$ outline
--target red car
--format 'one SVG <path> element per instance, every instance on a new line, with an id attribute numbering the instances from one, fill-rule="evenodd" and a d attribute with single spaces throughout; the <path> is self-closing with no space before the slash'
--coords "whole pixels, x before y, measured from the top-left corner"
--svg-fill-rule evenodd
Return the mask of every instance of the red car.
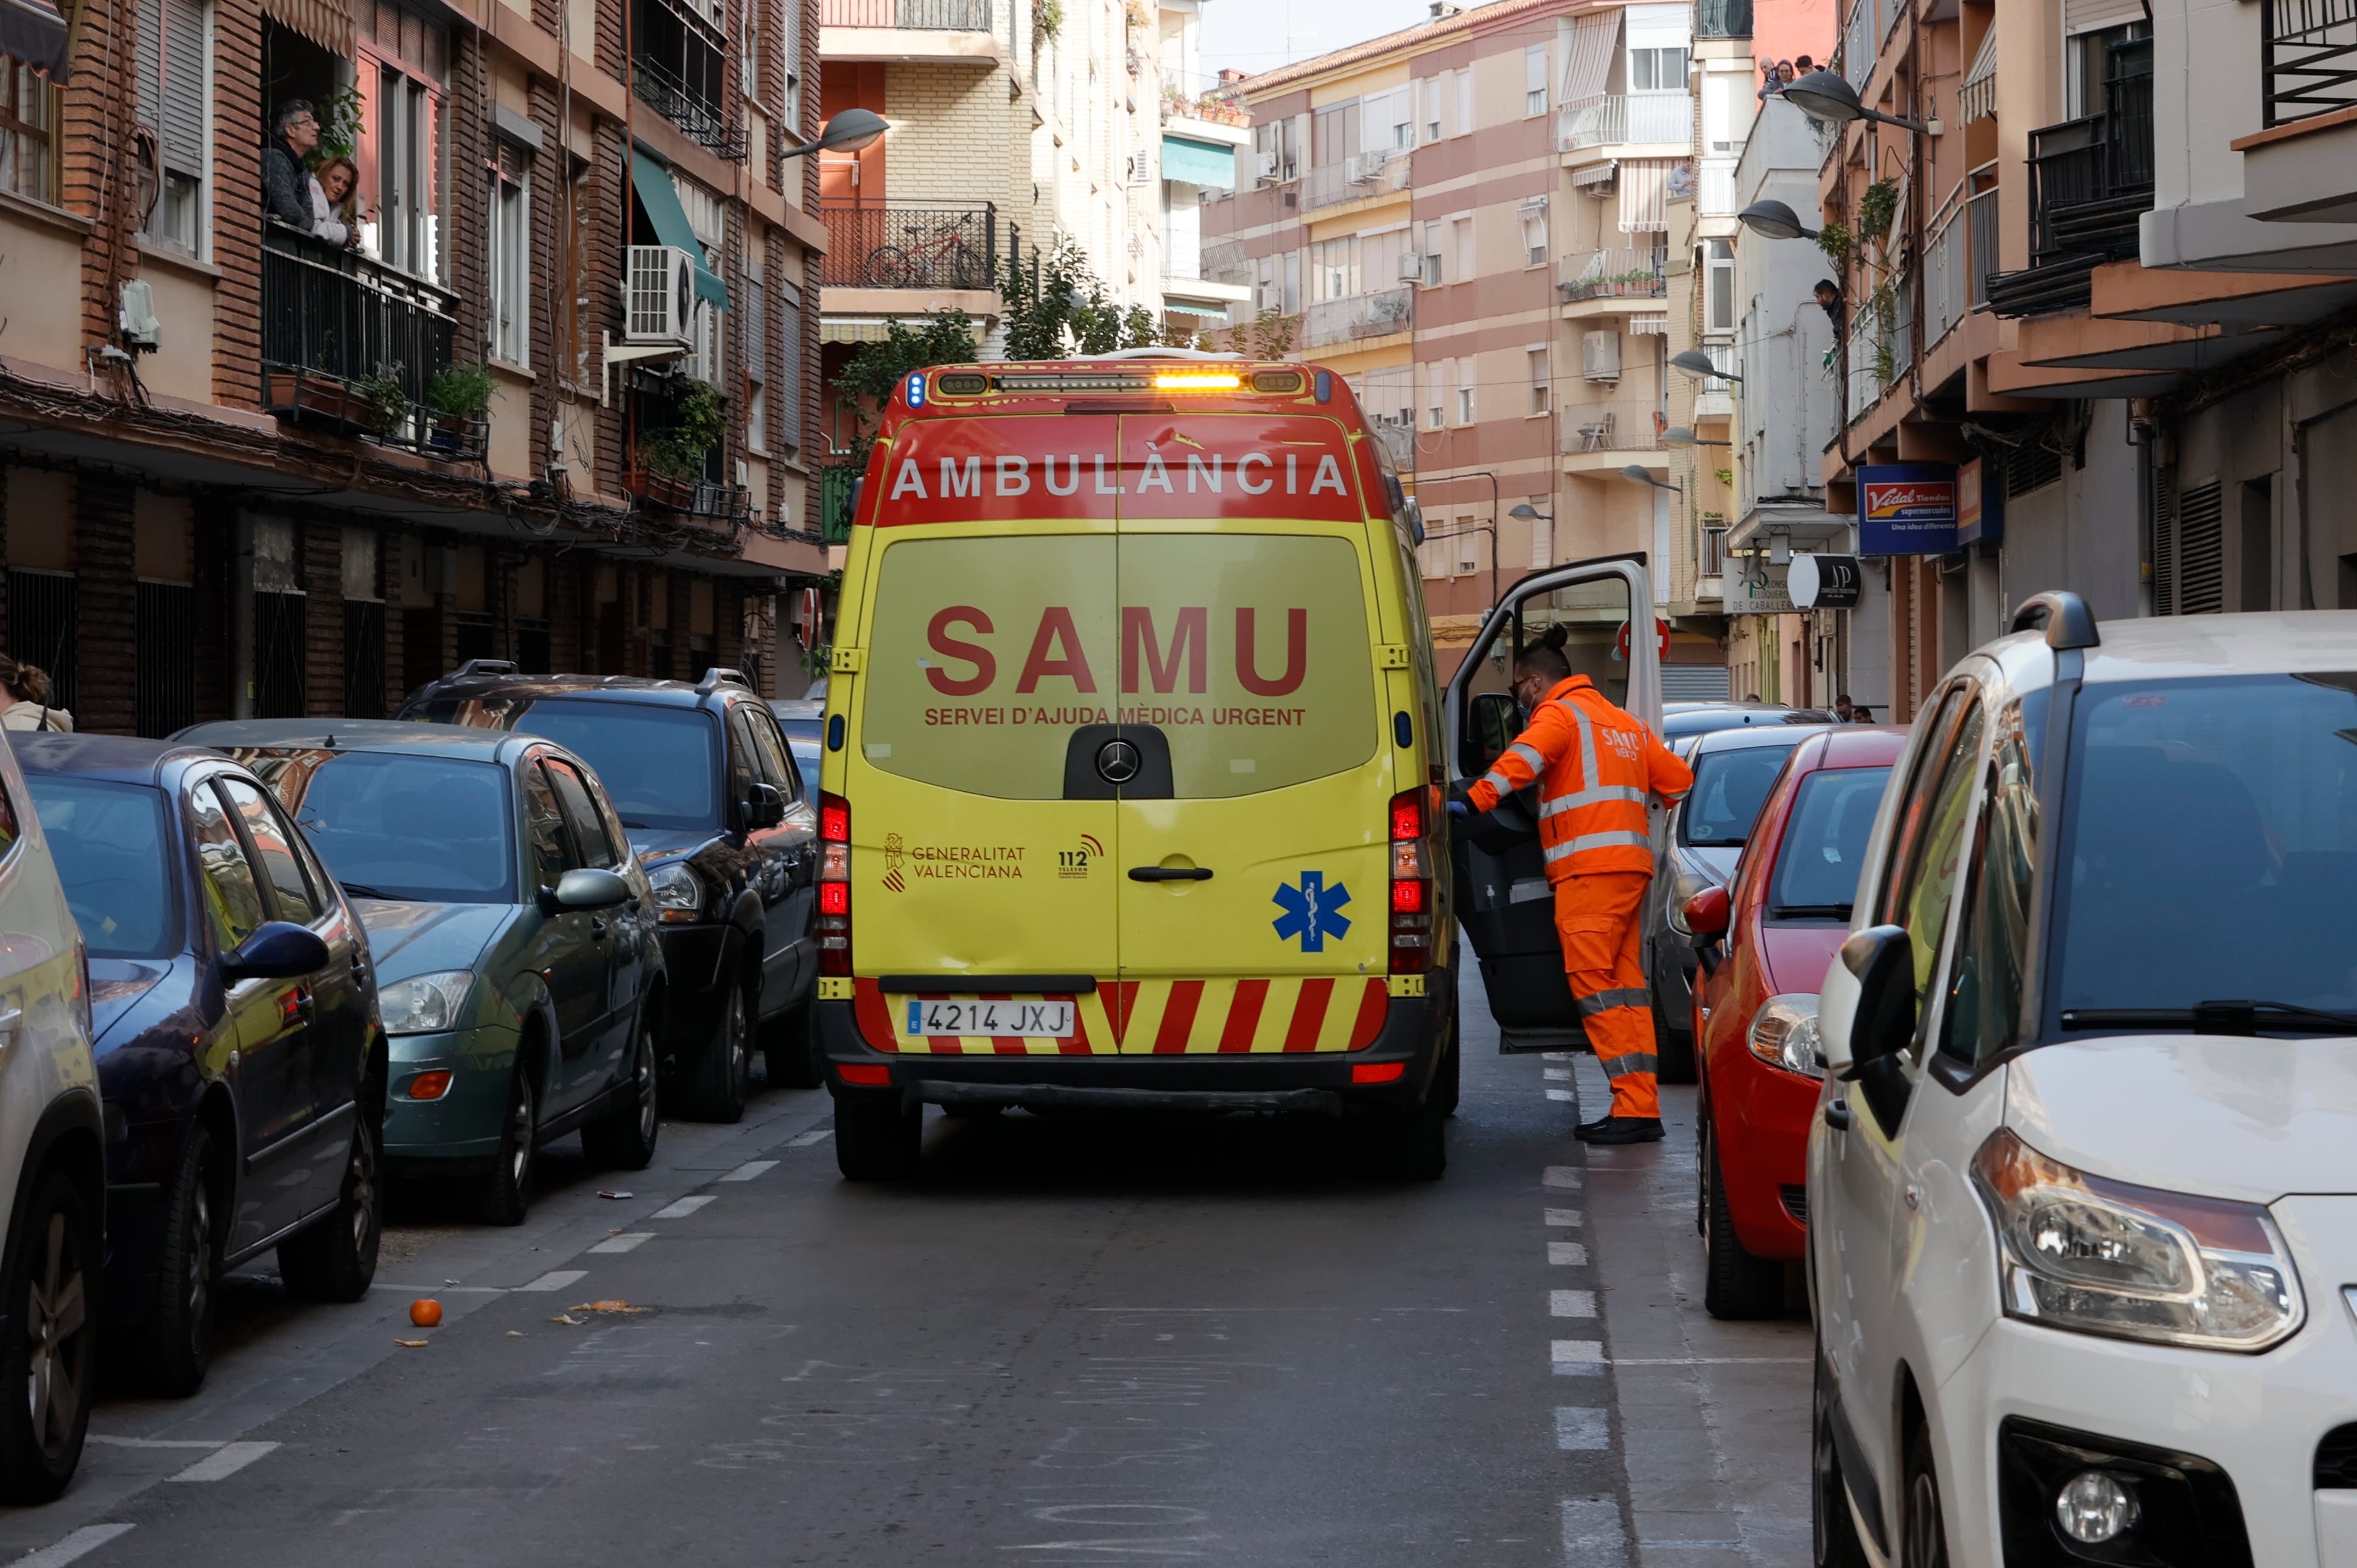
<path id="1" fill-rule="evenodd" d="M 1826 969 L 1848 934 L 1858 871 L 1885 784 L 1905 742 L 1904 728 L 1863 726 L 1814 736 L 1795 748 L 1762 805 L 1729 888 L 1710 888 L 1689 900 L 1683 913 L 1698 940 L 1722 935 L 1722 950 L 1705 950 L 1706 980 L 1695 988 L 1694 1026 L 1701 1092 L 1697 1217 L 1706 1252 L 1706 1307 L 1719 1319 L 1778 1316 L 1784 1305 L 1784 1264 L 1803 1259 L 1806 1231 L 1805 1145 L 1823 1074 L 1815 1057 L 1817 993 Z"/>

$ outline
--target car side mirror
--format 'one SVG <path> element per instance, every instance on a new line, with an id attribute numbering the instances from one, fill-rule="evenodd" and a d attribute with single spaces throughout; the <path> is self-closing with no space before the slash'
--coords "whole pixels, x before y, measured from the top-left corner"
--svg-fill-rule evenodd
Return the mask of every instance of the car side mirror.
<path id="1" fill-rule="evenodd" d="M 1512 693 L 1491 692 L 1474 695 L 1469 714 L 1469 738 L 1471 753 L 1465 758 L 1467 773 L 1476 775 L 1485 772 L 1505 750 L 1520 729 L 1518 710 Z"/>
<path id="2" fill-rule="evenodd" d="M 569 910 L 595 910 L 624 905 L 632 896 L 627 880 L 613 871 L 591 868 L 578 868 L 565 872 L 554 889 L 543 886 L 537 900 L 544 914 L 552 915 Z"/>
<path id="3" fill-rule="evenodd" d="M 782 793 L 773 785 L 757 782 L 750 785 L 743 807 L 746 822 L 748 829 L 756 830 L 775 827 L 783 822 L 786 808 Z"/>
<path id="4" fill-rule="evenodd" d="M 1727 889 L 1722 886 L 1713 886 L 1695 894 L 1684 901 L 1680 911 L 1689 934 L 1699 939 L 1713 940 L 1724 936 L 1728 929 L 1731 913 Z"/>
<path id="5" fill-rule="evenodd" d="M 1904 927 L 1883 924 L 1853 934 L 1840 948 L 1838 962 L 1857 981 L 1857 994 L 1846 1036 L 1846 1062 L 1829 1060 L 1838 1079 L 1857 1083 L 1870 1110 L 1886 1133 L 1895 1133 L 1908 1099 L 1910 1087 L 1900 1062 L 1915 1034 L 1918 1006 L 1912 944 Z"/>
<path id="6" fill-rule="evenodd" d="M 332 960 L 325 940 L 306 927 L 285 921 L 268 921 L 257 928 L 244 941 L 221 961 L 223 981 L 232 983 L 249 979 L 286 979 L 311 974 L 325 969 Z"/>

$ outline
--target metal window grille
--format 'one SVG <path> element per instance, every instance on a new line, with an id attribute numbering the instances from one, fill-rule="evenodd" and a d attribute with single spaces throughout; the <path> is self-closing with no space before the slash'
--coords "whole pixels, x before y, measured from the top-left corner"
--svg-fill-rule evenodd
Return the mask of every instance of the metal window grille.
<path id="1" fill-rule="evenodd" d="M 194 645 L 193 589 L 185 584 L 142 581 L 136 584 L 136 620 L 135 631 L 135 725 L 138 736 L 161 738 L 196 722 L 194 664 L 188 652 Z"/>
<path id="2" fill-rule="evenodd" d="M 2151 537 L 2155 615 L 2165 616 L 2177 614 L 2177 549 L 2175 532 L 2174 470 L 2163 467 L 2155 473 Z"/>
<path id="3" fill-rule="evenodd" d="M 479 612 L 457 612 L 456 616 L 456 657 L 462 665 L 469 660 L 497 658 L 497 630 L 493 617 Z"/>
<path id="4" fill-rule="evenodd" d="M 355 718 L 383 718 L 386 684 L 385 607 L 382 603 L 348 599 L 343 605 L 344 713 Z"/>
<path id="5" fill-rule="evenodd" d="M 254 598 L 254 715 L 258 717 L 299 717 L 305 711 L 307 601 L 302 594 L 256 592 Z"/>
<path id="6" fill-rule="evenodd" d="M 2222 532 L 2222 486 L 2214 481 L 2184 490 L 2177 509 L 2176 530 L 2177 580 L 2176 594 L 2177 613 L 2185 615 L 2219 613 L 2223 609 Z"/>
<path id="7" fill-rule="evenodd" d="M 2033 439 L 2014 450 L 2007 460 L 2006 475 L 2006 492 L 2008 498 L 2022 496 L 2061 478 L 2061 454 L 2043 441 Z"/>
<path id="8" fill-rule="evenodd" d="M 53 704 L 70 710 L 76 706 L 78 696 L 75 653 L 78 616 L 78 581 L 72 575 L 18 568 L 8 571 L 8 640 L 11 656 L 44 669 L 51 678 Z"/>

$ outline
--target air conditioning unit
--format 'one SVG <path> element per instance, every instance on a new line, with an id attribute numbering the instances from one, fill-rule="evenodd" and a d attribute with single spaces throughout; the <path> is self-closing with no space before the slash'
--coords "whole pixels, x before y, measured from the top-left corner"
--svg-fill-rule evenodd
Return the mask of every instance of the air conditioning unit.
<path id="1" fill-rule="evenodd" d="M 124 346 L 135 353 L 155 351 L 161 347 L 161 328 L 155 311 L 152 286 L 145 281 L 133 280 L 122 283 L 120 294 L 119 326 Z"/>
<path id="2" fill-rule="evenodd" d="M 695 349 L 695 260 L 683 248 L 659 245 L 627 246 L 624 290 L 626 311 L 622 339 L 625 344 L 670 347 L 684 353 Z"/>
<path id="3" fill-rule="evenodd" d="M 1273 180 L 1277 177 L 1279 166 L 1278 155 L 1274 150 L 1258 154 L 1257 177 L 1263 180 Z"/>
<path id="4" fill-rule="evenodd" d="M 1125 171 L 1127 183 L 1136 185 L 1151 183 L 1153 177 L 1153 161 L 1150 155 L 1143 152 L 1127 156 Z"/>
<path id="5" fill-rule="evenodd" d="M 1426 257 L 1414 253 L 1402 253 L 1397 260 L 1396 274 L 1398 281 L 1411 283 L 1422 282 L 1426 276 Z"/>
<path id="6" fill-rule="evenodd" d="M 1620 334 L 1615 329 L 1597 329 L 1584 332 L 1582 341 L 1582 368 L 1585 380 L 1617 382 L 1620 375 Z"/>
<path id="7" fill-rule="evenodd" d="M 1345 179 L 1351 185 L 1372 184 L 1381 177 L 1387 163 L 1389 156 L 1387 151 L 1376 150 L 1351 156 L 1346 159 Z"/>

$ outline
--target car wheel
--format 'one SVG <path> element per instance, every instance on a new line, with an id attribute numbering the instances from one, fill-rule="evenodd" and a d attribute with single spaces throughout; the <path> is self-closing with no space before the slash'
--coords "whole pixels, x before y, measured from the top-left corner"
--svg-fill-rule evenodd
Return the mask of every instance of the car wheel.
<path id="1" fill-rule="evenodd" d="M 921 1107 L 911 1105 L 904 1108 L 897 1101 L 864 1098 L 838 1098 L 834 1104 L 834 1140 L 839 1169 L 845 1179 L 861 1182 L 893 1182 L 913 1178 L 919 1167 L 922 1130 Z"/>
<path id="2" fill-rule="evenodd" d="M 631 1093 L 613 1111 L 582 1128 L 584 1152 L 594 1164 L 628 1170 L 645 1170 L 654 1156 L 660 1131 L 660 1108 L 654 1026 L 642 1006 L 637 1028 L 637 1047 L 631 1069 Z"/>
<path id="3" fill-rule="evenodd" d="M 493 1169 L 484 1187 L 478 1205 L 481 1222 L 500 1227 L 521 1225 L 528 1213 L 538 1137 L 537 1094 L 528 1058 L 522 1058 L 515 1066 L 501 1122 L 500 1138 Z"/>
<path id="4" fill-rule="evenodd" d="M 1703 1176 L 1704 1245 L 1706 1263 L 1705 1299 L 1706 1311 L 1720 1320 L 1748 1320 L 1779 1316 L 1782 1313 L 1784 1273 L 1781 1263 L 1750 1255 L 1736 1234 L 1727 1205 L 1723 1171 L 1714 1139 L 1706 1138 L 1707 1150 Z"/>
<path id="5" fill-rule="evenodd" d="M 1649 982 L 1649 999 L 1654 1017 L 1657 1046 L 1657 1081 L 1667 1084 L 1692 1084 L 1697 1081 L 1695 1055 L 1696 1042 L 1690 1032 L 1681 1033 L 1674 1029 L 1669 1022 L 1671 1015 L 1664 1005 L 1656 978 Z"/>
<path id="6" fill-rule="evenodd" d="M 93 1313 L 100 1241 L 96 1217 L 77 1187 L 60 1171 L 42 1176 L 7 1246 L 10 1261 L 0 1300 L 10 1330 L 0 1337 L 0 1391 L 12 1386 L 24 1391 L 15 1399 L 0 1398 L 0 1502 L 34 1505 L 58 1498 L 74 1475 L 83 1445 L 91 1403 L 96 1324 Z"/>
<path id="7" fill-rule="evenodd" d="M 1919 1422 L 1910 1434 L 1906 1455 L 1900 1568 L 1946 1568 L 1947 1557 L 1943 1517 L 1935 1465 L 1928 1425 Z"/>
<path id="8" fill-rule="evenodd" d="M 1813 1359 L 1814 1369 L 1812 1497 L 1813 1559 L 1816 1568 L 1867 1568 L 1868 1561 L 1852 1514 L 1831 1429 L 1831 1392 L 1821 1347 Z"/>
<path id="9" fill-rule="evenodd" d="M 1461 1034 L 1458 1007 L 1452 996 L 1445 1054 L 1436 1071 L 1431 1098 L 1441 1118 L 1454 1117 L 1458 1107 L 1461 1089 Z"/>
<path id="10" fill-rule="evenodd" d="M 207 1376 L 214 1333 L 215 1285 L 221 1254 L 211 1138 L 201 1124 L 192 1126 L 165 1198 L 163 1240 L 156 1278 L 156 1295 L 135 1353 L 140 1390 L 158 1397 L 181 1398 L 196 1393 Z"/>
<path id="11" fill-rule="evenodd" d="M 707 1122 L 732 1123 L 741 1119 L 749 1093 L 751 1057 L 753 1048 L 751 1011 L 742 984 L 731 983 L 725 991 L 720 1019 L 700 1058 L 689 1068 L 682 1097 L 688 1115 Z"/>
<path id="12" fill-rule="evenodd" d="M 811 1089 L 823 1082 L 823 1072 L 818 1047 L 814 1000 L 807 1000 L 762 1026 L 762 1045 L 767 1079 L 771 1088 Z"/>
<path id="13" fill-rule="evenodd" d="M 277 1256 L 282 1281 L 288 1293 L 300 1300 L 351 1303 L 366 1297 L 376 1271 L 382 1231 L 381 1136 L 382 1115 L 371 1094 L 356 1105 L 358 1115 L 337 1208 L 315 1225 L 278 1246 Z"/>

